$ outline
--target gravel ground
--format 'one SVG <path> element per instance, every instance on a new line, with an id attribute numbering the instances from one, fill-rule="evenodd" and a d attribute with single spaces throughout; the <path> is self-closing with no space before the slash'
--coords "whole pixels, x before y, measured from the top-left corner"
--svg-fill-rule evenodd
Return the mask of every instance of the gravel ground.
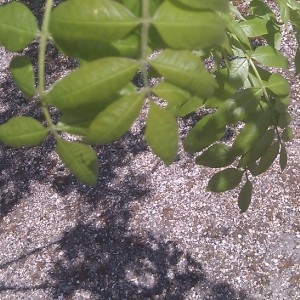
<path id="1" fill-rule="evenodd" d="M 290 109 L 293 118 L 294 140 L 288 144 L 289 160 L 287 169 L 281 174 L 277 165 L 255 181 L 255 191 L 252 204 L 248 212 L 241 215 L 237 207 L 235 191 L 218 195 L 203 191 L 213 171 L 193 165 L 193 157 L 180 152 L 178 159 L 172 166 L 166 167 L 151 154 L 143 139 L 144 119 L 139 119 L 125 137 L 111 145 L 97 148 L 101 169 L 97 186 L 90 188 L 81 185 L 66 171 L 53 150 L 52 139 L 47 139 L 42 146 L 31 149 L 12 150 L 0 145 L 0 184 L 1 190 L 0 215 L 0 299 L 135 299 L 236 300 L 241 299 L 300 300 L 300 251 L 299 160 L 300 138 L 299 79 L 293 77 L 294 69 L 292 63 L 285 75 L 292 84 L 292 101 Z M 42 119 L 40 110 L 34 102 L 28 103 L 14 86 L 7 69 L 11 56 L 0 47 L 0 124 L 13 115 L 26 114 Z M 74 67 L 77 63 L 60 57 L 53 48 L 49 47 L 47 74 L 48 84 Z M 285 31 L 282 47 L 286 55 L 292 59 L 295 51 L 295 43 L 289 28 Z M 182 138 L 194 120 L 190 118 L 180 122 Z M 25 51 L 35 58 L 35 44 Z"/>

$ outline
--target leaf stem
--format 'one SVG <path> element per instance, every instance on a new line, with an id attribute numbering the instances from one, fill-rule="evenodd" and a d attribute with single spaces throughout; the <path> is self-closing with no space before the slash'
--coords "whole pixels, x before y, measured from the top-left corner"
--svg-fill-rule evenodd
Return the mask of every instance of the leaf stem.
<path id="1" fill-rule="evenodd" d="M 141 71 L 143 75 L 144 88 L 147 96 L 150 96 L 150 90 L 148 82 L 148 70 L 147 72 L 148 58 L 147 48 L 148 44 L 148 36 L 150 23 L 149 20 L 149 7 L 150 1 L 148 0 L 143 0 L 142 3 L 142 10 L 141 25 L 142 23 L 141 32 Z"/>
<path id="2" fill-rule="evenodd" d="M 254 63 L 250 57 L 246 54 L 246 56 L 250 65 L 252 68 L 259 82 L 262 89 L 263 93 L 265 97 L 268 102 L 269 103 L 270 103 L 270 99 L 264 84 L 256 67 Z"/>
<path id="3" fill-rule="evenodd" d="M 241 47 L 241 48 L 245 54 L 245 58 L 246 57 L 258 80 L 263 92 L 263 94 L 266 99 L 268 105 L 269 105 L 271 112 L 272 112 L 271 100 L 267 91 L 266 87 L 263 82 L 261 77 L 257 69 L 255 64 L 249 55 L 248 55 L 246 50 L 242 44 L 237 37 L 235 37 L 239 43 Z M 275 124 L 276 124 L 274 115 L 272 114 L 273 123 L 277 136 L 278 140 L 282 145 L 282 142 L 278 128 Z"/>
<path id="4" fill-rule="evenodd" d="M 259 82 L 263 92 L 264 96 L 265 97 L 267 102 L 269 106 L 271 111 L 273 110 L 271 104 L 271 100 L 268 93 L 266 88 L 255 65 L 251 58 L 245 53 L 248 60 Z M 282 143 L 280 136 L 280 134 L 278 128 L 275 124 L 275 119 L 273 114 L 272 112 L 272 117 L 276 133 L 279 141 Z"/>
<path id="5" fill-rule="evenodd" d="M 46 49 L 47 41 L 49 33 L 49 24 L 51 12 L 53 4 L 53 0 L 47 0 L 41 29 L 40 45 L 39 49 L 38 60 L 38 92 L 41 104 L 42 111 L 44 115 L 50 129 L 56 138 L 57 137 L 57 133 L 55 129 L 46 103 L 44 99 L 45 89 L 45 63 Z"/>

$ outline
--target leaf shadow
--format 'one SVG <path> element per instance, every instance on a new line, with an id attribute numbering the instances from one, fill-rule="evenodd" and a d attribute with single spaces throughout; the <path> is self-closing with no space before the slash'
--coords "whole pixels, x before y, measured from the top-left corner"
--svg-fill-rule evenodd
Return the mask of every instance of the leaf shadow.
<path id="1" fill-rule="evenodd" d="M 66 298 L 71 297 L 79 289 L 87 290 L 100 299 L 184 299 L 184 294 L 199 282 L 205 280 L 205 275 L 200 264 L 195 261 L 178 248 L 175 243 L 159 241 L 150 234 L 142 238 L 134 233 L 120 231 L 116 231 L 109 225 L 99 228 L 89 225 L 80 225 L 65 235 L 60 244 L 61 248 L 65 254 L 65 259 L 56 264 L 53 276 L 57 283 L 57 288 L 53 295 L 55 299 L 62 296 Z"/>
<path id="2" fill-rule="evenodd" d="M 139 177 L 130 176 L 117 185 L 107 189 L 103 195 L 96 202 L 91 200 L 87 195 L 81 201 L 82 208 L 91 205 L 91 212 L 97 211 L 96 218 L 89 222 L 85 222 L 86 211 L 84 212 L 77 225 L 63 235 L 62 239 L 58 242 L 61 255 L 50 272 L 52 279 L 55 283 L 52 289 L 54 299 L 72 299 L 81 291 L 86 291 L 94 299 L 152 299 L 179 300 L 187 299 L 187 295 L 194 292 L 195 299 L 234 300 L 251 299 L 242 291 L 237 291 L 229 284 L 222 282 L 214 282 L 209 279 L 201 263 L 197 260 L 187 251 L 182 250 L 181 246 L 175 241 L 167 240 L 162 236 L 149 231 L 138 232 L 132 228 L 130 223 L 134 213 L 130 204 L 135 199 L 142 204 L 145 197 L 149 197 L 151 192 Z"/>

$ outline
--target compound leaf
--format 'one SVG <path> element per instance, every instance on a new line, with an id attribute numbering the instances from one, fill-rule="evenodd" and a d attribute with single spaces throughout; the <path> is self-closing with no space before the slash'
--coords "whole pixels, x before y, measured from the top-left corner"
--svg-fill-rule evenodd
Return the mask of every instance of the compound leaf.
<path id="1" fill-rule="evenodd" d="M 87 185 L 92 185 L 96 183 L 98 175 L 98 170 L 99 168 L 97 156 L 94 150 L 90 146 L 82 144 L 75 142 L 65 141 L 59 138 L 58 137 L 56 148 L 56 150 L 60 158 L 69 170 L 83 183 Z"/>
<path id="2" fill-rule="evenodd" d="M 0 125 L 0 140 L 6 145 L 12 147 L 29 147 L 37 145 L 41 143 L 45 138 L 49 130 L 43 126 L 40 122 L 31 117 L 21 116 L 19 117 L 14 117 L 4 124 Z"/>

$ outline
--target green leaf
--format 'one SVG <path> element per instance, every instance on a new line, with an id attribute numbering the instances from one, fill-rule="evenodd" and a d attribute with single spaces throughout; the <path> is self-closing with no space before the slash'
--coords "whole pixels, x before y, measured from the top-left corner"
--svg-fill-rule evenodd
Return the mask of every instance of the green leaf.
<path id="1" fill-rule="evenodd" d="M 275 73 L 270 76 L 270 77 L 266 87 L 272 92 L 276 95 L 281 96 L 285 96 L 289 94 L 290 92 L 290 84 L 282 75 Z"/>
<path id="2" fill-rule="evenodd" d="M 164 77 L 166 81 L 183 89 L 194 95 L 201 97 L 206 97 L 212 94 L 216 86 L 217 86 L 215 80 L 211 74 L 206 70 L 204 64 L 193 54 L 189 51 L 175 51 L 170 49 L 166 49 L 159 54 L 155 59 L 150 61 L 150 65 L 162 76 Z"/>
<path id="3" fill-rule="evenodd" d="M 172 111 L 173 111 L 174 115 L 180 117 L 184 117 L 193 112 L 203 105 L 203 99 L 200 98 L 196 96 L 193 96 L 186 102 L 182 105 L 174 109 L 170 109 L 169 105 L 168 108 L 169 109 Z"/>
<path id="4" fill-rule="evenodd" d="M 33 67 L 31 61 L 28 57 L 24 56 L 17 56 L 12 59 L 12 60 L 10 64 L 10 70 L 13 78 L 15 82 L 22 92 L 26 97 L 31 98 L 35 95 L 35 83 L 34 72 Z"/>
<path id="5" fill-rule="evenodd" d="M 31 117 L 20 116 L 22 117 L 14 117 L 4 124 L 0 125 L 0 140 L 6 145 L 12 147 L 29 147 L 37 145 L 41 143 L 45 138 L 49 130 L 43 126 L 40 122 Z"/>
<path id="6" fill-rule="evenodd" d="M 167 109 L 173 112 L 175 116 L 179 116 L 182 117 L 194 111 L 202 105 L 203 105 L 203 99 L 195 96 L 194 97 L 188 92 L 176 86 L 165 81 L 163 81 L 156 85 L 152 90 L 155 95 L 161 98 L 166 100 L 168 103 Z"/>
<path id="7" fill-rule="evenodd" d="M 281 138 L 282 140 L 287 142 L 292 140 L 293 136 L 293 132 L 291 128 L 290 127 L 286 127 L 283 131 L 281 135 Z"/>
<path id="8" fill-rule="evenodd" d="M 216 144 L 215 144 L 202 153 L 201 155 L 196 158 L 196 164 L 201 165 L 202 165 L 213 168 L 218 168 L 227 166 L 234 162 L 235 158 L 235 156 L 231 150 L 231 147 L 228 146 L 224 144 L 218 144 L 220 143 Z"/>
<path id="9" fill-rule="evenodd" d="M 288 6 L 287 5 L 287 1 L 285 0 L 283 1 L 277 1 L 277 3 L 279 6 L 279 8 L 280 16 L 282 20 L 285 24 L 286 25 L 288 24 L 290 17 L 290 10 Z"/>
<path id="10" fill-rule="evenodd" d="M 100 41 L 95 41 L 75 40 L 57 40 L 56 45 L 60 51 L 69 56 L 79 58 L 86 61 L 90 61 L 101 58 L 109 56 L 120 57 L 137 58 L 139 53 L 139 37 L 136 35 L 131 35 L 127 37 L 111 43 Z"/>
<path id="11" fill-rule="evenodd" d="M 250 4 L 250 15 L 260 16 L 261 17 L 269 20 L 270 19 L 275 18 L 275 16 L 269 6 L 260 0 L 252 0 Z"/>
<path id="12" fill-rule="evenodd" d="M 242 176 L 244 172 L 235 168 L 227 168 L 215 174 L 210 180 L 207 187 L 207 190 L 213 192 L 218 192 L 216 193 L 227 191 L 233 189 L 238 186 L 241 180 Z"/>
<path id="13" fill-rule="evenodd" d="M 69 170 L 83 183 L 87 185 L 94 185 L 97 181 L 98 173 L 98 169 L 99 169 L 97 156 L 94 150 L 90 146 L 74 142 L 65 141 L 59 138 L 57 142 L 56 150 L 60 158 Z"/>
<path id="14" fill-rule="evenodd" d="M 296 74 L 294 75 L 296 75 L 300 74 L 300 48 L 298 47 L 296 51 L 296 53 L 294 61 L 296 70 Z"/>
<path id="15" fill-rule="evenodd" d="M 131 31 L 137 27 L 140 21 L 124 6 L 114 1 L 104 0 L 90 0 L 88 1 L 76 0 L 65 1 L 58 5 L 53 11 L 51 15 L 49 30 L 58 46 L 62 41 L 68 41 L 72 43 L 86 41 L 88 47 L 88 42 L 114 42 L 127 36 Z M 69 44 L 64 43 L 65 47 Z"/>
<path id="16" fill-rule="evenodd" d="M 241 158 L 238 166 L 241 167 L 245 167 L 249 165 L 259 159 L 268 150 L 274 139 L 275 133 L 275 129 L 269 129 L 260 137 L 256 143 L 253 143 L 252 147 Z"/>
<path id="17" fill-rule="evenodd" d="M 178 107 L 182 105 L 186 102 L 187 102 L 190 97 L 191 99 L 191 94 L 185 90 L 177 86 L 165 81 L 162 81 L 152 88 L 152 92 L 158 97 L 164 99 L 168 102 L 168 106 L 173 107 Z"/>
<path id="18" fill-rule="evenodd" d="M 59 130 L 73 134 L 85 136 L 89 126 L 100 112 L 104 110 L 108 105 L 110 105 L 122 97 L 129 94 L 136 92 L 136 88 L 131 82 L 122 89 L 110 97 L 103 99 L 92 105 L 88 104 L 83 104 L 76 108 L 72 109 L 64 109 L 62 113 L 62 117 L 57 125 L 58 130 Z"/>
<path id="19" fill-rule="evenodd" d="M 89 127 L 86 136 L 85 141 L 89 143 L 102 144 L 110 143 L 116 140 L 122 136 L 127 131 L 138 116 L 144 102 L 145 93 L 136 93 L 134 94 L 126 95 L 111 104 L 98 114 Z"/>
<path id="20" fill-rule="evenodd" d="M 279 97 L 275 97 L 275 110 L 279 113 L 284 113 L 286 112 L 288 107 L 290 103 L 290 95 L 286 95 L 288 96 Z"/>
<path id="21" fill-rule="evenodd" d="M 243 84 L 246 79 L 248 74 L 249 66 L 248 60 L 244 57 L 244 52 L 239 49 L 233 49 L 233 55 L 237 57 L 230 61 L 230 67 L 228 71 L 228 77 L 232 80 L 236 80 L 234 81 L 239 82 L 240 86 Z"/>
<path id="22" fill-rule="evenodd" d="M 256 68 L 257 72 L 258 72 L 263 84 L 267 85 L 267 83 L 269 79 L 272 74 L 271 72 L 265 69 L 258 66 L 256 66 Z M 254 71 L 250 67 L 249 74 L 249 81 L 251 82 L 251 86 L 257 88 L 261 88 L 261 83 Z"/>
<path id="23" fill-rule="evenodd" d="M 250 45 L 248 36 L 247 36 L 242 28 L 241 29 L 240 23 L 239 23 L 234 19 L 232 15 L 228 15 L 227 18 L 227 27 L 229 31 L 235 40 L 237 38 L 243 44 L 248 48 L 250 49 Z"/>
<path id="24" fill-rule="evenodd" d="M 282 143 L 281 145 L 280 154 L 280 159 L 279 159 L 281 171 L 284 171 L 285 167 L 286 169 L 287 163 L 287 152 L 285 147 Z"/>
<path id="25" fill-rule="evenodd" d="M 229 69 L 225 68 L 221 69 L 215 73 L 215 77 L 218 84 L 218 88 L 215 91 L 212 97 L 208 98 L 205 103 L 206 107 L 217 107 L 226 99 L 227 99 L 237 92 L 243 85 L 248 75 L 249 65 L 248 60 L 242 57 L 238 57 L 230 61 Z M 236 56 L 236 51 L 234 51 Z"/>
<path id="26" fill-rule="evenodd" d="M 166 165 L 170 165 L 175 159 L 177 155 L 178 147 L 178 126 L 175 118 L 173 114 L 169 111 L 159 106 L 152 101 L 150 103 L 150 107 L 147 119 L 146 124 L 145 138 L 147 143 L 151 148 L 154 153 L 163 160 Z"/>
<path id="27" fill-rule="evenodd" d="M 185 5 L 187 7 L 194 9 L 205 10 L 209 10 L 227 12 L 229 9 L 228 0 L 215 0 L 205 1 L 185 0 L 176 0 L 173 2 Z"/>
<path id="28" fill-rule="evenodd" d="M 125 86 L 133 77 L 139 66 L 138 62 L 127 58 L 108 57 L 94 61 L 83 66 L 74 71 L 61 80 L 56 83 L 49 91 L 46 99 L 48 103 L 57 107 L 62 110 L 78 108 L 82 105 L 91 105 L 110 97 L 118 90 Z"/>
<path id="29" fill-rule="evenodd" d="M 141 15 L 143 2 L 142 1 L 130 0 L 116 0 L 121 3 L 125 6 L 138 17 L 142 16 Z M 164 0 L 151 0 L 149 4 L 149 15 L 152 16 L 160 5 Z"/>
<path id="30" fill-rule="evenodd" d="M 247 211 L 250 205 L 252 196 L 253 187 L 252 182 L 251 183 L 248 179 L 242 188 L 239 194 L 238 201 L 238 205 L 240 209 L 240 213 L 243 213 Z"/>
<path id="31" fill-rule="evenodd" d="M 266 131 L 270 123 L 269 115 L 261 113 L 263 114 L 257 116 L 259 117 L 254 121 L 252 121 L 248 123 L 246 123 L 242 130 L 238 135 L 235 140 L 232 146 L 235 150 L 236 152 L 240 154 L 244 154 L 249 150 L 252 148 L 252 147 Z"/>
<path id="32" fill-rule="evenodd" d="M 279 151 L 279 142 L 277 141 L 278 142 L 274 142 L 261 158 L 258 165 L 254 170 L 254 176 L 257 176 L 267 171 L 273 163 L 278 155 Z"/>
<path id="33" fill-rule="evenodd" d="M 261 18 L 256 17 L 252 17 L 251 19 L 246 20 L 239 23 L 242 29 L 248 37 L 252 38 L 255 37 L 261 36 L 267 34 L 268 34 L 267 24 L 268 20 Z"/>
<path id="34" fill-rule="evenodd" d="M 253 53 L 252 52 L 251 58 L 264 65 L 268 67 L 275 67 L 287 69 L 288 67 L 288 59 L 279 51 L 270 46 L 260 46 L 258 47 L 257 47 Z"/>
<path id="35" fill-rule="evenodd" d="M 140 43 L 140 38 L 137 34 L 132 34 L 123 39 L 121 39 L 113 43 L 112 44 L 116 52 L 115 56 L 119 56 L 131 58 L 139 58 L 140 52 L 140 47 L 139 49 Z M 105 55 L 107 56 L 113 56 L 111 52 L 107 54 Z"/>
<path id="36" fill-rule="evenodd" d="M 61 130 L 69 133 L 81 135 L 85 135 L 90 124 L 103 109 L 118 99 L 121 95 L 113 95 L 112 97 L 104 99 L 92 105 L 88 104 L 86 105 L 82 105 L 77 108 L 73 109 L 63 109 L 62 116 L 58 124 L 57 124 L 60 129 Z"/>
<path id="37" fill-rule="evenodd" d="M 299 11 L 300 9 L 300 3 L 296 0 L 288 0 L 287 3 L 287 4 L 292 10 L 296 10 Z"/>
<path id="38" fill-rule="evenodd" d="M 281 23 L 277 22 L 275 18 L 273 18 L 269 20 L 267 24 L 269 33 L 268 34 L 263 36 L 265 39 L 268 45 L 280 51 L 282 38 L 281 31 Z"/>
<path id="39" fill-rule="evenodd" d="M 291 121 L 291 117 L 289 113 L 287 112 L 285 112 L 278 115 L 278 120 L 277 125 L 281 128 L 283 129 L 289 125 Z"/>
<path id="40" fill-rule="evenodd" d="M 231 124 L 248 119 L 255 113 L 259 103 L 260 97 L 259 91 L 257 89 L 253 89 L 245 89 L 238 92 L 229 99 L 228 99 L 221 104 L 216 114 L 218 115 L 219 119 L 223 119 L 224 124 Z"/>
<path id="41" fill-rule="evenodd" d="M 33 40 L 35 36 L 38 32 L 38 24 L 36 19 L 31 11 L 23 4 L 15 1 L 10 3 L 0 6 L 0 42 L 7 50 L 12 51 L 20 51 L 24 48 Z"/>
<path id="42" fill-rule="evenodd" d="M 221 44 L 224 38 L 226 25 L 220 16 L 213 12 L 208 10 L 198 11 L 187 9 L 187 10 L 175 5 L 170 1 L 164 1 L 162 5 L 158 9 L 154 15 L 152 23 L 166 44 L 173 49 L 195 49 L 211 47 L 211 46 Z M 204 3 L 206 1 L 198 1 Z"/>
<path id="43" fill-rule="evenodd" d="M 226 126 L 224 123 L 223 119 L 219 119 L 217 115 L 213 114 L 214 115 L 207 115 L 202 118 L 190 131 L 184 140 L 184 148 L 187 152 L 194 153 L 202 150 L 210 145 L 224 136 L 226 130 Z"/>

